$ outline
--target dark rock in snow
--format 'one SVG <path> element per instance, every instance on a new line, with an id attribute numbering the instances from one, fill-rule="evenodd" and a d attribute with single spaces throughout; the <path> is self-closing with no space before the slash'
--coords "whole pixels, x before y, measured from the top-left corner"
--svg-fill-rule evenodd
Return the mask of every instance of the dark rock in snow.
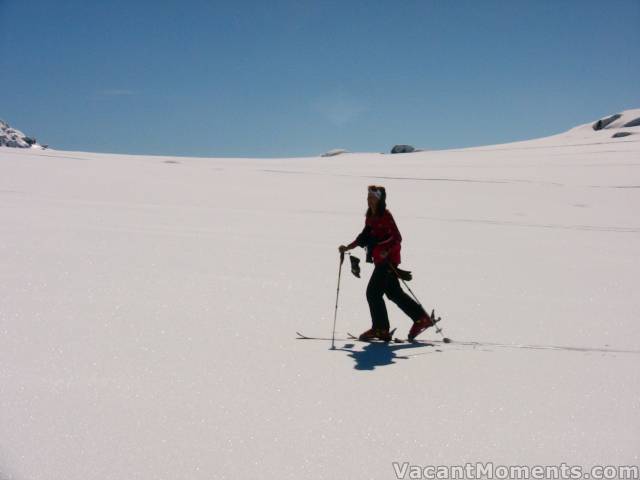
<path id="1" fill-rule="evenodd" d="M 638 117 L 624 124 L 623 127 L 633 127 L 640 126 L 640 117 Z"/>
<path id="2" fill-rule="evenodd" d="M 413 146 L 409 145 L 395 145 L 391 150 L 392 155 L 393 154 L 402 153 L 410 153 L 416 151 L 416 150 Z"/>
<path id="3" fill-rule="evenodd" d="M 36 139 L 25 135 L 22 132 L 11 127 L 7 122 L 0 120 L 0 146 L 16 148 L 29 148 L 37 145 Z"/>
<path id="4" fill-rule="evenodd" d="M 621 114 L 615 114 L 608 117 L 601 119 L 594 123 L 593 128 L 596 131 L 600 130 L 607 127 L 607 126 L 621 117 Z"/>

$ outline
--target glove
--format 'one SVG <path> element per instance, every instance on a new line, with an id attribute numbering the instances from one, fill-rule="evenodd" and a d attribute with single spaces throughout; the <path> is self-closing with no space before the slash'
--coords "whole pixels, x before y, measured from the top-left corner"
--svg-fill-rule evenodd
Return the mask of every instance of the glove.
<path id="1" fill-rule="evenodd" d="M 352 255 L 349 255 L 350 260 L 351 264 L 351 271 L 355 277 L 360 278 L 360 268 L 359 264 L 360 262 L 359 258 L 356 257 Z"/>

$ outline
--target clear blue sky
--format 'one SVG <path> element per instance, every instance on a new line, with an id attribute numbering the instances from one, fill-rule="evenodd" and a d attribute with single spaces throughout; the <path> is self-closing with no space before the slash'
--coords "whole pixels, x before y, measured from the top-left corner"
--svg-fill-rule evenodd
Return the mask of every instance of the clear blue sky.
<path id="1" fill-rule="evenodd" d="M 407 143 L 426 148 L 445 148 L 504 142 L 553 134 L 619 110 L 640 107 L 640 0 L 533 0 L 529 1 L 427 0 L 262 0 L 258 1 L 166 0 L 0 0 L 0 118 L 57 149 L 112 152 L 214 156 L 281 156 L 312 155 L 337 147 L 358 151 L 388 151 L 394 143 Z"/>

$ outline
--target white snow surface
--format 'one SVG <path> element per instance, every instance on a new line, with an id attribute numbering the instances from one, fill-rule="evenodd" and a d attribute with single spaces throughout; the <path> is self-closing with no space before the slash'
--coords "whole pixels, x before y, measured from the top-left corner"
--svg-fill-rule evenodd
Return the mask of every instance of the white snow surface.
<path id="1" fill-rule="evenodd" d="M 580 128 L 553 137 L 510 144 L 400 155 L 354 154 L 332 158 L 246 159 L 154 157 L 0 148 L 0 479 L 394 479 L 393 461 L 425 466 L 488 462 L 498 465 L 638 465 L 640 448 L 640 294 L 640 135 L 611 139 L 611 132 Z M 330 351 L 330 341 L 298 340 L 295 333 L 331 337 L 338 271 L 338 246 L 353 240 L 364 224 L 367 184 L 385 184 L 390 208 L 403 235 L 402 266 L 415 274 L 410 286 L 426 308 L 438 311 L 451 345 L 371 344 L 341 340 Z M 364 278 L 353 278 L 346 261 L 342 270 L 336 336 L 365 331 L 371 325 L 364 291 L 372 268 L 359 249 Z M 387 299 L 391 324 L 405 337 L 411 321 Z M 424 340 L 440 338 L 430 329 Z"/>

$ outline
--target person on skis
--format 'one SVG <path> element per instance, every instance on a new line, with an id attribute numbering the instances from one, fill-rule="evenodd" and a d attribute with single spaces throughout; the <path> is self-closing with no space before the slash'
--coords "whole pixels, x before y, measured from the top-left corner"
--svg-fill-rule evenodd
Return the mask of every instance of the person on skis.
<path id="1" fill-rule="evenodd" d="M 374 262 L 374 269 L 367 287 L 366 296 L 369 306 L 372 322 L 372 328 L 362 333 L 359 338 L 363 340 L 379 339 L 385 341 L 391 341 L 390 327 L 385 303 L 383 298 L 384 294 L 400 308 L 414 322 L 408 335 L 409 340 L 413 340 L 416 336 L 428 328 L 434 325 L 433 321 L 420 305 L 402 290 L 398 279 L 397 268 L 400 263 L 400 254 L 402 238 L 391 213 L 386 207 L 386 191 L 384 187 L 372 185 L 368 187 L 368 193 L 367 197 L 368 207 L 366 214 L 364 228 L 354 241 L 347 245 L 339 245 L 339 252 L 343 253 L 356 247 L 367 247 L 367 262 Z"/>

